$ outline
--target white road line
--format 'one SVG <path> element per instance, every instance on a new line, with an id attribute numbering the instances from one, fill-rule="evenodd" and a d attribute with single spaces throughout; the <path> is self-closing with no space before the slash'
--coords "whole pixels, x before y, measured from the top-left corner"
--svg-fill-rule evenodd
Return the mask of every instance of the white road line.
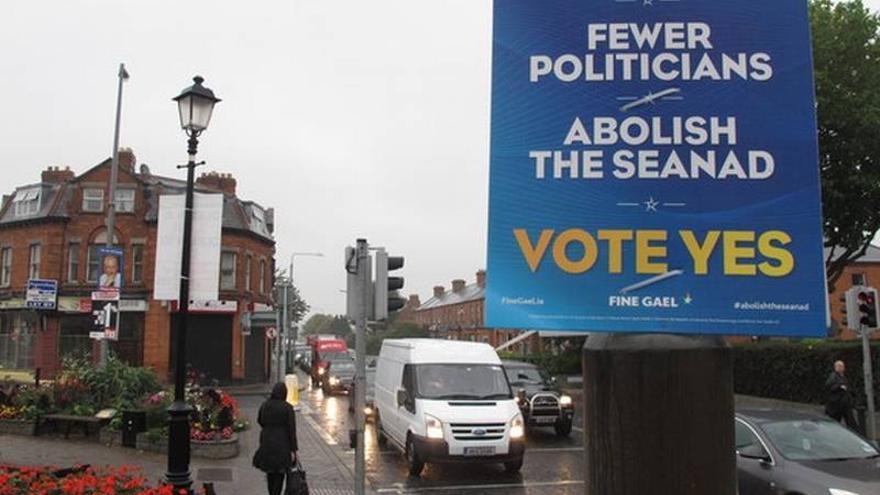
<path id="1" fill-rule="evenodd" d="M 583 429 L 579 427 L 573 426 L 572 429 L 577 432 L 582 433 L 585 431 Z"/>
<path id="2" fill-rule="evenodd" d="M 567 480 L 560 481 L 534 482 L 496 484 L 472 485 L 460 485 L 412 488 L 398 487 L 381 488 L 376 491 L 380 493 L 415 494 L 419 493 L 439 491 L 474 490 L 489 490 L 514 489 L 521 488 L 525 489 L 532 488 L 583 485 L 585 481 Z"/>
<path id="3" fill-rule="evenodd" d="M 565 452 L 579 452 L 583 451 L 583 447 L 561 447 L 539 448 L 530 448 L 526 447 L 526 454 L 533 453 L 542 453 Z"/>

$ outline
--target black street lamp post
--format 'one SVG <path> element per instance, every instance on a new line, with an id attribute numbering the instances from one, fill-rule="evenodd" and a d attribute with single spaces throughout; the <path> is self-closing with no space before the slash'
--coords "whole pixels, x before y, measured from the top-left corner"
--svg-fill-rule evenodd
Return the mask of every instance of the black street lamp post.
<path id="1" fill-rule="evenodd" d="M 193 195 L 198 137 L 208 126 L 214 105 L 220 101 L 209 88 L 202 86 L 203 77 L 197 76 L 193 78 L 195 83 L 173 99 L 178 102 L 181 126 L 189 137 L 188 144 L 188 163 L 177 168 L 187 168 L 187 174 L 180 286 L 178 305 L 178 313 L 179 323 L 176 337 L 175 382 L 175 392 L 174 401 L 168 410 L 169 416 L 169 438 L 166 480 L 174 486 L 175 490 L 184 489 L 190 494 L 192 482 L 189 466 L 190 462 L 190 419 L 191 409 L 187 404 L 185 398 L 186 363 L 186 346 L 189 306 L 189 281 L 192 226 Z"/>

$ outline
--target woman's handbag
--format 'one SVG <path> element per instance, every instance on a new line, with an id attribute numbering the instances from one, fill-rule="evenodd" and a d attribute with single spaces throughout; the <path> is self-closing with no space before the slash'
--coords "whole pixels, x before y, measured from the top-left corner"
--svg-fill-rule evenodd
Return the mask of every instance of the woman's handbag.
<path id="1" fill-rule="evenodd" d="M 287 471 L 286 478 L 286 486 L 285 495 L 308 495 L 309 491 L 306 479 L 306 473 L 299 460 L 297 459 L 296 463 Z"/>

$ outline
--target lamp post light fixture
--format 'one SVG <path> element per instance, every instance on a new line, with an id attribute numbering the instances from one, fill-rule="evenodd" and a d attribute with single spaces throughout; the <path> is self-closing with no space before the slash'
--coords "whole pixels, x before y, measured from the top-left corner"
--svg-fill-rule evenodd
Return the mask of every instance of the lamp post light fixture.
<path id="1" fill-rule="evenodd" d="M 176 336 L 176 351 L 174 372 L 175 380 L 174 401 L 168 410 L 169 420 L 168 458 L 166 480 L 173 485 L 176 493 L 182 488 L 191 494 L 192 477 L 189 469 L 190 459 L 190 419 L 191 409 L 185 401 L 186 357 L 186 340 L 189 315 L 189 292 L 194 176 L 194 170 L 199 164 L 195 162 L 199 136 L 209 125 L 214 105 L 220 101 L 211 90 L 202 85 L 204 79 L 199 75 L 193 78 L 194 84 L 187 88 L 178 96 L 172 99 L 178 103 L 181 128 L 185 131 L 188 137 L 188 163 L 177 168 L 187 168 L 187 173 L 181 267 L 180 289 L 178 301 L 178 330 Z"/>

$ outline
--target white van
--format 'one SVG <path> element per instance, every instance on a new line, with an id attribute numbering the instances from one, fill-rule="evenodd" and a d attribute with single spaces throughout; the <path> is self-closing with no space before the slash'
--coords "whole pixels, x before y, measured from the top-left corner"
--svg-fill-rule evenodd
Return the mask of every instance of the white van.
<path id="1" fill-rule="evenodd" d="M 503 463 L 507 472 L 518 472 L 522 466 L 524 451 L 524 421 L 496 352 L 489 344 L 471 342 L 425 339 L 384 340 L 378 360 L 375 381 L 376 427 L 380 444 L 389 441 L 406 454 L 411 476 L 418 476 L 427 462 L 457 462 Z"/>

